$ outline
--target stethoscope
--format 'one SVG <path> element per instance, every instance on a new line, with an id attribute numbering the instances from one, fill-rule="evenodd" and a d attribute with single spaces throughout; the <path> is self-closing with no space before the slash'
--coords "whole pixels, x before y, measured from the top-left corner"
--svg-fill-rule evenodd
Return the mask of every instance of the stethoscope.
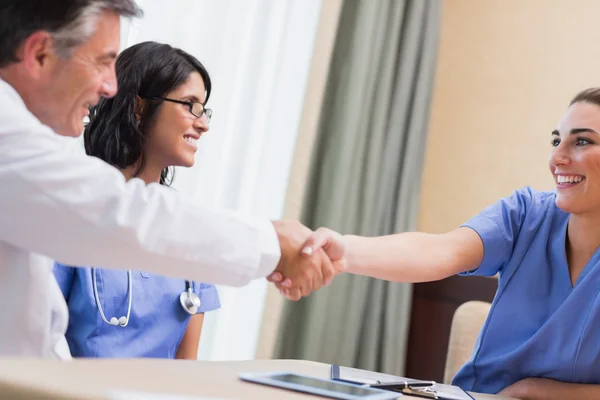
<path id="1" fill-rule="evenodd" d="M 105 315 L 98 296 L 97 283 L 96 274 L 97 276 L 96 268 L 92 268 L 93 288 L 96 304 L 99 310 L 102 320 L 107 324 L 115 326 L 127 327 L 130 317 L 132 302 L 132 274 L 131 270 L 127 270 L 128 278 L 128 308 L 126 316 L 121 316 L 120 318 L 112 317 L 108 321 Z M 182 292 L 179 297 L 180 303 L 182 307 L 188 314 L 193 315 L 197 313 L 197 311 L 201 304 L 200 298 L 193 290 L 193 283 L 187 279 L 185 282 L 185 291 Z"/>

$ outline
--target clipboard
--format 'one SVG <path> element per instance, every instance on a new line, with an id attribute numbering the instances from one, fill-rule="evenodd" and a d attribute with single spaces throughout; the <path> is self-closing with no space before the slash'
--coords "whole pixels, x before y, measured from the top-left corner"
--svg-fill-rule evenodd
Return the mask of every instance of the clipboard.
<path id="1" fill-rule="evenodd" d="M 475 400 L 472 396 L 462 389 L 456 386 L 441 384 L 435 382 L 418 380 L 370 371 L 336 365 L 331 365 L 330 376 L 331 380 L 336 380 L 344 382 L 373 387 L 381 389 L 394 391 L 406 395 L 435 400 Z"/>

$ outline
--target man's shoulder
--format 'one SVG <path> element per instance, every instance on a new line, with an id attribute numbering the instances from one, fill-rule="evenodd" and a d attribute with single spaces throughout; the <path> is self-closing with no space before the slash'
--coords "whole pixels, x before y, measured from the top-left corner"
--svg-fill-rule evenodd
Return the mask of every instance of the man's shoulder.
<path id="1" fill-rule="evenodd" d="M 7 82 L 1 79 L 0 80 L 0 103 L 14 106 L 18 108 L 26 109 L 25 105 L 21 97 L 17 91 Z M 5 111 L 10 111 L 3 107 L 0 112 Z"/>
<path id="2" fill-rule="evenodd" d="M 41 123 L 27 108 L 21 97 L 11 85 L 0 79 L 0 134 L 19 133 L 24 130 L 36 129 L 41 128 Z"/>

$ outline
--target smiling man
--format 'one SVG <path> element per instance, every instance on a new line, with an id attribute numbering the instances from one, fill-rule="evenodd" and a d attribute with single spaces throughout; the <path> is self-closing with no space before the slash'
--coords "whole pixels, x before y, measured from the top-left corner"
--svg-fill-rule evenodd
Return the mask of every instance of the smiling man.
<path id="1" fill-rule="evenodd" d="M 140 12 L 133 2 L 117 1 L 91 2 L 89 7 L 76 7 L 77 2 L 84 5 L 84 1 L 62 2 L 62 6 L 47 2 L 26 2 L 15 2 L 12 10 L 2 10 L 0 32 L 2 43 L 0 50 L 0 76 L 16 90 L 31 113 L 57 133 L 67 136 L 79 136 L 83 128 L 83 120 L 91 106 L 97 103 L 101 97 L 111 97 L 116 93 L 117 85 L 114 69 L 114 64 L 119 48 L 120 26 L 120 15 L 135 16 Z M 38 16 L 45 15 L 50 22 L 41 27 L 34 14 L 29 20 L 25 18 L 28 10 L 16 8 L 25 8 L 28 3 L 39 3 L 33 12 Z M 75 19 L 71 23 L 61 27 L 60 22 L 70 12 Z M 26 35 L 33 30 L 24 42 L 19 43 L 19 37 Z"/>
<path id="2" fill-rule="evenodd" d="M 308 258 L 300 256 L 300 246 L 311 232 L 299 223 L 255 219 L 220 210 L 209 210 L 189 203 L 174 191 L 133 179 L 127 182 L 119 171 L 97 159 L 80 154 L 63 136 L 79 136 L 83 129 L 83 119 L 101 97 L 111 97 L 116 93 L 115 58 L 119 49 L 120 16 L 136 17 L 141 13 L 133 0 L 1 0 L 0 5 L 0 188 L 0 305 L 0 355 L 70 357 L 63 338 L 67 322 L 66 304 L 52 273 L 53 259 L 72 265 L 97 265 L 117 269 L 133 268 L 168 276 L 221 284 L 242 285 L 276 270 L 291 278 L 296 296 L 306 295 L 330 279 L 336 271 L 322 251 Z"/>

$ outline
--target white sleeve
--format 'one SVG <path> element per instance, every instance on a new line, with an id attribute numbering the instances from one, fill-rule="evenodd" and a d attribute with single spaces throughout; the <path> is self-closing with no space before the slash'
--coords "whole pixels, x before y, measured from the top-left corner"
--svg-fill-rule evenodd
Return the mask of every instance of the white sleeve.
<path id="1" fill-rule="evenodd" d="M 38 121 L 24 108 L 16 107 L 0 95 L 0 240 L 28 251 L 42 254 L 69 265 L 96 265 L 104 268 L 139 269 L 163 275 L 213 283 L 238 286 L 273 272 L 280 257 L 279 241 L 270 221 L 250 218 L 221 210 L 213 210 L 191 204 L 175 191 L 156 184 L 146 186 L 139 178 L 126 182 L 120 172 L 102 161 L 73 148 L 71 141 L 57 135 Z"/>

